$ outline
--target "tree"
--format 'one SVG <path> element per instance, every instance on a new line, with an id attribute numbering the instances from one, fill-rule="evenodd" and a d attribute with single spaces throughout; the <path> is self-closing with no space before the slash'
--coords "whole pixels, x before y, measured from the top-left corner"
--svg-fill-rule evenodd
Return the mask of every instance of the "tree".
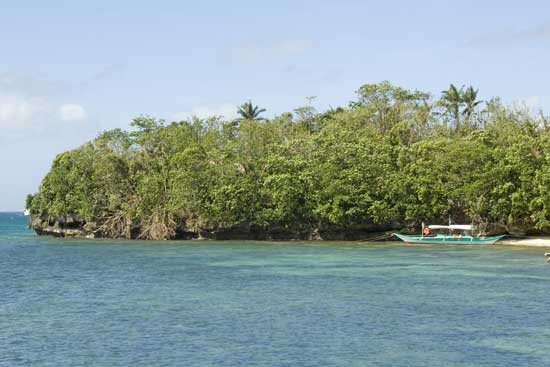
<path id="1" fill-rule="evenodd" d="M 238 120 L 262 121 L 266 119 L 259 116 L 261 114 L 267 110 L 265 109 L 261 109 L 257 106 L 254 106 L 250 100 L 241 105 L 238 109 L 237 113 L 242 117 Z"/>
<path id="2" fill-rule="evenodd" d="M 462 100 L 465 105 L 464 109 L 461 113 L 466 116 L 466 120 L 469 121 L 477 106 L 484 102 L 477 99 L 479 89 L 474 89 L 471 85 L 462 93 Z"/>
<path id="3" fill-rule="evenodd" d="M 387 81 L 376 84 L 365 84 L 356 91 L 359 101 L 350 103 L 350 108 L 357 112 L 365 115 L 364 122 L 369 123 L 381 132 L 385 133 L 391 130 L 395 125 L 400 124 L 404 121 L 409 121 L 411 127 L 415 130 L 424 130 L 429 120 L 426 115 L 430 110 L 429 103 L 430 95 L 416 90 L 413 91 L 394 86 Z"/>
<path id="4" fill-rule="evenodd" d="M 91 142 L 57 156 L 36 194 L 27 198 L 26 208 L 47 223 L 77 214 L 86 224 L 86 230 L 107 237 L 159 239 L 247 230 L 253 233 L 304 238 L 318 230 L 335 228 L 343 235 L 415 225 L 424 221 L 445 222 L 449 213 L 457 221 L 498 224 L 513 232 L 537 229 L 550 232 L 550 132 L 548 118 L 505 107 L 498 99 L 488 100 L 479 112 L 478 91 L 471 86 L 464 90 L 451 84 L 437 103 L 433 105 L 429 94 L 383 83 L 363 85 L 359 90 L 357 101 L 319 113 L 309 103 L 305 106 L 269 120 L 261 118 L 262 109 L 248 101 L 239 108 L 240 120 L 224 121 L 222 117 L 166 123 L 148 116 L 135 118 L 130 132 L 117 129 L 104 132 Z M 453 121 L 461 134 L 450 134 L 446 121 Z M 464 128 L 475 118 L 480 128 Z M 444 109 L 444 118 L 436 109 Z"/>
<path id="5" fill-rule="evenodd" d="M 450 84 L 449 89 L 442 92 L 441 102 L 451 116 L 454 121 L 456 131 L 459 130 L 461 122 L 460 119 L 460 111 L 461 107 L 464 103 L 463 96 L 463 86 L 459 90 L 454 84 Z"/>

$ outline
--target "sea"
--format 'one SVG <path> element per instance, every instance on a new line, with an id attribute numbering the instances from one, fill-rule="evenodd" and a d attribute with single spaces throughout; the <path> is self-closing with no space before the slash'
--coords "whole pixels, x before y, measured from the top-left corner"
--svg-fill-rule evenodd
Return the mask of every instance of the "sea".
<path id="1" fill-rule="evenodd" d="M 332 242 L 174 241 L 161 242 L 65 239 L 38 236 L 27 228 L 27 219 L 20 213 L 0 213 L 0 366 L 385 366 L 550 366 L 550 265 L 545 263 L 543 253 L 550 249 L 495 246 L 460 246 L 406 245 L 399 243 Z"/>

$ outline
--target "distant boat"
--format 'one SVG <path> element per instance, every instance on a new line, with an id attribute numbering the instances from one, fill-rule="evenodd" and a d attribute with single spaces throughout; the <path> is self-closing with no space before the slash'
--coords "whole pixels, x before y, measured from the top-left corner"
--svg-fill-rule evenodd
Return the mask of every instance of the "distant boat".
<path id="1" fill-rule="evenodd" d="M 502 235 L 490 237 L 476 237 L 462 233 L 465 231 L 472 231 L 472 225 L 458 225 L 431 225 L 422 229 L 422 235 L 418 236 L 409 236 L 395 233 L 394 235 L 403 241 L 408 244 L 446 244 L 469 245 L 489 245 L 493 244 L 507 235 Z M 447 230 L 448 234 L 436 233 L 431 233 L 435 230 Z"/>
<path id="2" fill-rule="evenodd" d="M 25 209 L 23 213 L 25 216 L 29 216 L 30 214 L 30 210 L 29 209 Z"/>

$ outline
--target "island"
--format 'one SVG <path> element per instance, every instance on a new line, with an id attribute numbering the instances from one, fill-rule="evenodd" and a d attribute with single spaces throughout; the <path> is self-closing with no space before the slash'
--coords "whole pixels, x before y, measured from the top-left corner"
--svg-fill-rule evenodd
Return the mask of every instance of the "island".
<path id="1" fill-rule="evenodd" d="M 117 129 L 103 132 L 95 140 L 56 156 L 37 193 L 27 196 L 26 207 L 30 214 L 30 226 L 40 235 L 159 240 L 166 239 L 296 239 L 357 240 L 395 229 L 418 229 L 421 223 L 446 223 L 449 216 L 460 223 L 474 223 L 480 234 L 545 234 L 550 232 L 550 119 L 542 113 L 534 113 L 525 106 L 508 106 L 498 98 L 481 101 L 475 88 L 451 85 L 438 96 L 382 82 L 360 86 L 357 97 L 346 106 L 317 111 L 311 98 L 302 106 L 269 119 L 261 117 L 265 111 L 249 101 L 240 106 L 238 119 L 232 120 L 216 117 L 169 122 L 146 116 L 135 117 L 128 131 Z"/>

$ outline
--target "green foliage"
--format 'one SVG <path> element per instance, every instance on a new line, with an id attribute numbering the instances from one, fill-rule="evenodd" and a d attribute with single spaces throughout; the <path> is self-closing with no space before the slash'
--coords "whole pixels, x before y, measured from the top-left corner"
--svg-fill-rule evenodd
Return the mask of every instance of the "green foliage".
<path id="1" fill-rule="evenodd" d="M 198 119 L 169 123 L 146 116 L 133 119 L 131 133 L 116 129 L 102 133 L 93 141 L 56 157 L 37 194 L 27 196 L 26 207 L 35 213 L 57 216 L 76 214 L 103 225 L 102 229 L 112 237 L 173 238 L 181 228 L 218 229 L 246 226 L 293 231 L 310 231 L 322 227 L 360 229 L 375 225 L 394 227 L 426 221 L 445 221 L 450 214 L 457 220 L 498 224 L 550 231 L 550 133 L 546 119 L 503 106 L 498 99 L 489 100 L 483 110 L 475 88 L 456 88 L 453 84 L 435 103 L 427 92 L 411 91 L 383 82 L 379 84 L 365 84 L 357 90 L 358 98 L 346 107 L 338 107 L 319 113 L 309 104 L 267 121 L 259 117 L 264 110 L 247 102 L 241 106 L 239 124 L 218 118 Z"/>
<path id="2" fill-rule="evenodd" d="M 237 113 L 240 115 L 242 120 L 246 120 L 255 121 L 265 120 L 266 119 L 260 117 L 261 114 L 267 110 L 265 109 L 261 109 L 257 106 L 254 106 L 250 100 L 241 105 L 238 109 Z"/>
<path id="3" fill-rule="evenodd" d="M 32 203 L 34 198 L 34 195 L 30 194 L 29 193 L 26 197 L 25 204 L 25 209 L 30 209 L 32 207 Z"/>
<path id="4" fill-rule="evenodd" d="M 471 117 L 475 114 L 478 107 L 484 101 L 477 101 L 478 91 L 471 86 L 465 89 L 463 85 L 459 90 L 455 85 L 451 84 L 448 90 L 442 91 L 442 96 L 437 105 L 444 107 L 444 115 L 452 120 L 457 131 L 461 130 L 463 124 L 469 125 L 473 122 Z M 465 116 L 463 121 L 460 116 Z"/>

